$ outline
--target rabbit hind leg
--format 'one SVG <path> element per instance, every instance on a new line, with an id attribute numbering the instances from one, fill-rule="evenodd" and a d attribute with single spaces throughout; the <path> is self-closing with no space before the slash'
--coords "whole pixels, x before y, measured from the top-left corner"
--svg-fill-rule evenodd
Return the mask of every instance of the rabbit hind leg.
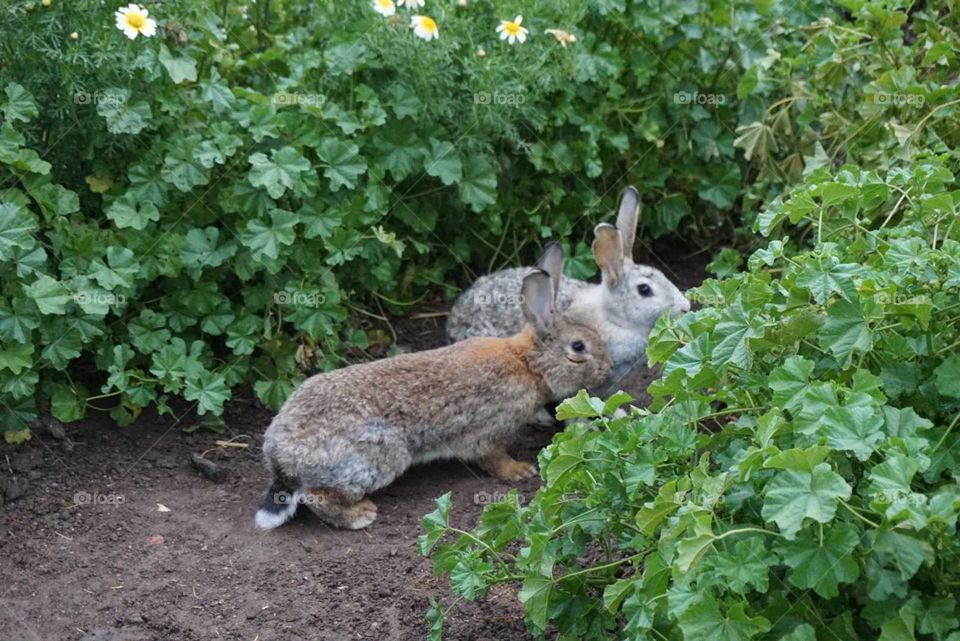
<path id="1" fill-rule="evenodd" d="M 328 443 L 328 447 L 336 453 L 332 461 L 311 470 L 304 482 L 305 489 L 300 500 L 326 522 L 337 527 L 347 529 L 361 529 L 373 523 L 378 515 L 376 506 L 366 495 L 388 485 L 411 464 L 412 459 L 402 435 L 379 420 L 365 423 L 357 429 L 350 439 L 339 443 Z M 331 449 L 334 444 L 340 445 L 336 450 Z"/>
<path id="2" fill-rule="evenodd" d="M 335 527 L 346 529 L 361 529 L 370 525 L 376 520 L 377 512 L 376 505 L 369 499 L 363 497 L 363 493 L 358 491 L 346 491 L 338 488 L 310 487 L 305 490 L 300 501 L 325 522 Z"/>

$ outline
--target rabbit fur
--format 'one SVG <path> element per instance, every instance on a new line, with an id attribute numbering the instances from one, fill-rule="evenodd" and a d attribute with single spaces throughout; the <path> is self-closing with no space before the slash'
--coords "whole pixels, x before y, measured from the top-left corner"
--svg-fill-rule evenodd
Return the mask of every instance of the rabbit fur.
<path id="1" fill-rule="evenodd" d="M 616 226 L 601 224 L 596 227 L 592 251 L 603 276 L 598 285 L 562 276 L 557 294 L 557 310 L 579 321 L 596 327 L 604 340 L 615 364 L 608 379 L 597 392 L 607 393 L 636 366 L 646 363 L 645 351 L 649 334 L 658 318 L 664 314 L 678 315 L 691 309 L 688 299 L 660 270 L 632 262 L 632 252 L 639 212 L 639 194 L 635 188 L 627 187 L 620 201 Z M 523 323 L 523 316 L 513 292 L 517 291 L 522 280 L 533 268 L 522 267 L 505 269 L 482 277 L 458 297 L 449 314 L 446 327 L 449 340 L 457 341 L 476 336 L 507 336 L 516 332 Z"/>
<path id="2" fill-rule="evenodd" d="M 353 529 L 366 527 L 376 519 L 376 506 L 365 496 L 389 484 L 412 465 L 449 457 L 475 463 L 498 478 L 514 481 L 536 474 L 535 466 L 512 459 L 505 450 L 517 432 L 546 402 L 569 397 L 582 388 L 596 386 L 608 376 L 612 363 L 602 339 L 592 327 L 555 314 L 555 290 L 562 268 L 562 251 L 558 245 L 549 246 L 535 271 L 526 276 L 518 289 L 525 324 L 513 337 L 478 337 L 440 348 L 351 366 L 309 378 L 289 398 L 266 430 L 262 455 L 274 478 L 255 517 L 258 528 L 275 528 L 293 516 L 301 502 L 332 526 Z"/>

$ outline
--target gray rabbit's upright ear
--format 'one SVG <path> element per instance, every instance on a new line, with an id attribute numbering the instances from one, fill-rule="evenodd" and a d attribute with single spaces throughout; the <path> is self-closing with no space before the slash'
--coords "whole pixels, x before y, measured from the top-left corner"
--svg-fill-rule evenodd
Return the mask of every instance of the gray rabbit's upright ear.
<path id="1" fill-rule="evenodd" d="M 550 242 L 545 248 L 543 254 L 537 262 L 536 267 L 545 272 L 550 276 L 552 282 L 553 294 L 555 300 L 559 290 L 563 269 L 564 256 L 562 247 L 557 242 Z"/>
<path id="2" fill-rule="evenodd" d="M 600 223 L 594 230 L 595 237 L 592 247 L 595 260 L 601 270 L 603 283 L 610 288 L 615 287 L 623 274 L 624 264 L 624 247 L 621 232 L 616 228 L 606 223 Z"/>
<path id="3" fill-rule="evenodd" d="M 625 259 L 632 262 L 633 256 L 633 248 L 639 216 L 640 197 L 636 188 L 628 185 L 621 198 L 618 210 L 616 226 L 621 233 Z"/>
<path id="4" fill-rule="evenodd" d="M 522 309 L 526 322 L 532 325 L 537 336 L 543 337 L 550 331 L 553 325 L 553 318 L 554 298 L 552 280 L 550 275 L 544 271 L 538 269 L 525 277 L 522 284 Z"/>

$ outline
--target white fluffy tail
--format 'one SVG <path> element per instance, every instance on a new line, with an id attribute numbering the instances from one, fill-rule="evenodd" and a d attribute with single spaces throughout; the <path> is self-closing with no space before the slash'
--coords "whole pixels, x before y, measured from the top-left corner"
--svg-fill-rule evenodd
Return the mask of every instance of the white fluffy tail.
<path id="1" fill-rule="evenodd" d="M 289 520 L 295 515 L 299 502 L 299 494 L 293 491 L 279 478 L 275 478 L 263 499 L 255 517 L 255 524 L 257 528 L 266 530 L 276 528 Z"/>

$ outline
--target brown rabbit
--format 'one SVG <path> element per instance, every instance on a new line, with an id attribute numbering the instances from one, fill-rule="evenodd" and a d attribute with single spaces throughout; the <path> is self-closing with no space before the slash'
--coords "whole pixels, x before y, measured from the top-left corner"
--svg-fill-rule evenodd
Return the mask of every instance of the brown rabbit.
<path id="1" fill-rule="evenodd" d="M 446 347 L 353 366 L 309 378 L 286 402 L 265 433 L 264 459 L 274 478 L 255 517 L 258 528 L 275 528 L 292 517 L 302 502 L 329 524 L 352 530 L 369 526 L 376 519 L 376 506 L 366 495 L 389 484 L 412 465 L 448 457 L 473 462 L 500 479 L 514 481 L 535 475 L 536 466 L 512 459 L 505 449 L 516 433 L 545 403 L 569 397 L 582 388 L 600 385 L 613 365 L 602 340 L 593 328 L 553 314 L 555 295 L 564 257 L 559 245 L 550 245 L 538 264 L 538 269 L 523 279 L 520 297 L 526 324 L 520 332 L 508 338 L 473 338 Z"/>

